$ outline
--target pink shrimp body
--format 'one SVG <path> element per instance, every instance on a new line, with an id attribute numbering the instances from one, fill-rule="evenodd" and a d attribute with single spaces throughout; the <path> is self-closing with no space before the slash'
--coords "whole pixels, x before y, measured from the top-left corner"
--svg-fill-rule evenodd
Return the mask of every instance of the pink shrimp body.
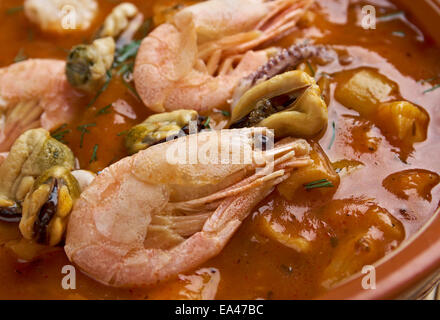
<path id="1" fill-rule="evenodd" d="M 82 96 L 69 85 L 65 75 L 65 61 L 46 59 L 31 59 L 0 69 L 0 152 L 9 151 L 10 147 L 17 137 L 26 130 L 41 127 L 50 130 L 61 124 L 69 121 L 74 113 L 74 106 Z"/>
<path id="2" fill-rule="evenodd" d="M 248 129 L 204 132 L 154 146 L 135 155 L 121 160 L 103 171 L 81 195 L 75 205 L 69 221 L 65 249 L 68 257 L 92 278 L 105 284 L 120 287 L 147 286 L 172 277 L 195 268 L 220 252 L 257 203 L 272 191 L 275 186 L 289 177 L 293 169 L 311 164 L 309 156 L 310 146 L 305 140 L 288 139 L 276 144 L 273 149 L 262 151 L 254 145 L 257 134 L 273 137 L 267 129 L 253 128 Z M 181 152 L 181 146 L 197 146 L 198 161 L 186 163 L 170 162 L 168 157 L 171 151 Z M 226 154 L 231 155 L 232 150 L 239 150 L 239 159 L 244 159 L 248 150 L 252 161 L 233 164 L 222 161 L 221 153 L 214 150 L 229 150 Z M 209 150 L 206 163 L 200 160 L 205 151 Z M 265 158 L 265 164 L 254 160 Z"/>

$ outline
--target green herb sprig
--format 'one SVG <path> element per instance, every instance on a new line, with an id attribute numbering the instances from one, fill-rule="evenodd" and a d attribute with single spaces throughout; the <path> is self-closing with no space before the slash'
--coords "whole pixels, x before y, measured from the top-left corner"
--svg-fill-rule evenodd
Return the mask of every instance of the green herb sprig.
<path id="1" fill-rule="evenodd" d="M 328 150 L 331 150 L 336 139 L 336 125 L 335 121 L 332 121 L 332 128 L 333 132 L 332 133 L 332 137 L 328 147 Z"/>
<path id="2" fill-rule="evenodd" d="M 106 71 L 106 80 L 102 87 L 99 90 L 92 100 L 91 100 L 87 106 L 87 108 L 91 107 L 98 99 L 103 92 L 107 89 L 112 79 L 112 71 L 111 69 Z"/>
<path id="3" fill-rule="evenodd" d="M 86 134 L 90 133 L 90 131 L 88 129 L 88 128 L 97 126 L 96 125 L 96 123 L 90 123 L 82 125 L 81 125 L 77 127 L 77 130 L 81 132 L 80 143 L 80 148 L 84 147 L 83 146 L 85 133 Z"/>
<path id="4" fill-rule="evenodd" d="M 97 160 L 97 154 L 98 148 L 98 144 L 95 144 L 93 148 L 92 156 L 90 162 L 88 163 L 96 162 Z"/>
<path id="5" fill-rule="evenodd" d="M 65 135 L 66 135 L 72 131 L 70 129 L 66 129 L 68 125 L 67 124 L 63 124 L 52 132 L 51 135 L 53 138 L 65 144 L 66 144 L 65 140 L 64 139 Z"/>
<path id="6" fill-rule="evenodd" d="M 309 190 L 319 188 L 329 188 L 334 187 L 333 183 L 326 179 L 322 179 L 320 180 L 314 181 L 307 184 L 304 184 L 304 188 L 307 190 Z"/>
<path id="7" fill-rule="evenodd" d="M 18 7 L 13 7 L 9 8 L 5 11 L 6 15 L 12 15 L 16 13 L 20 12 L 24 10 L 24 6 L 16 6 Z"/>
<path id="8" fill-rule="evenodd" d="M 112 112 L 110 109 L 112 106 L 112 104 L 110 104 L 106 106 L 99 110 L 98 111 L 96 114 L 98 116 L 102 115 L 109 114 Z"/>

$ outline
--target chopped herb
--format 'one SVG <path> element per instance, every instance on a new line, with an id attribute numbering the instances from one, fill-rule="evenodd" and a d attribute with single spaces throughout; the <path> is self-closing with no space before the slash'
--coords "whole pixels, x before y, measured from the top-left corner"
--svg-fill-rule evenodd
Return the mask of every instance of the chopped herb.
<path id="1" fill-rule="evenodd" d="M 80 143 L 80 148 L 82 148 L 83 147 L 84 137 L 86 133 L 90 133 L 90 132 L 87 128 L 91 127 L 95 127 L 96 125 L 96 123 L 91 123 L 87 124 L 81 125 L 77 127 L 77 130 L 81 132 Z"/>
<path id="2" fill-rule="evenodd" d="M 397 11 L 377 18 L 377 21 L 381 22 L 385 22 L 393 20 L 400 17 L 405 16 L 405 12 L 403 11 Z"/>
<path id="3" fill-rule="evenodd" d="M 392 32 L 392 35 L 399 37 L 404 37 L 407 35 L 403 32 L 399 31 L 396 31 Z"/>
<path id="4" fill-rule="evenodd" d="M 51 133 L 51 136 L 57 140 L 65 144 L 67 143 L 64 140 L 65 135 L 71 132 L 71 130 L 70 129 L 66 129 L 67 125 L 68 124 L 64 124 L 62 125 Z"/>
<path id="5" fill-rule="evenodd" d="M 92 156 L 90 162 L 91 163 L 97 161 L 97 156 L 98 144 L 95 144 L 94 148 L 93 146 L 93 151 Z"/>
<path id="6" fill-rule="evenodd" d="M 313 67 L 309 61 L 306 61 L 306 63 L 308 67 L 312 74 L 312 77 L 315 77 L 316 73 Z"/>
<path id="7" fill-rule="evenodd" d="M 20 12 L 24 10 L 24 7 L 23 6 L 20 6 L 16 7 L 12 7 L 6 10 L 6 14 L 9 15 L 10 15 Z"/>
<path id="8" fill-rule="evenodd" d="M 209 115 L 204 123 L 204 127 L 210 129 L 210 123 L 211 117 L 210 119 Z"/>
<path id="9" fill-rule="evenodd" d="M 328 147 L 328 150 L 332 150 L 331 149 L 335 141 L 336 137 L 336 125 L 334 120 L 332 123 L 332 127 L 333 131 L 332 136 L 330 143 Z"/>
<path id="10" fill-rule="evenodd" d="M 428 79 L 424 79 L 417 81 L 420 83 L 426 83 L 436 80 L 440 78 L 440 75 L 438 75 L 436 76 Z"/>
<path id="11" fill-rule="evenodd" d="M 106 106 L 99 110 L 96 115 L 99 116 L 99 115 L 103 115 L 111 113 L 111 110 L 109 110 L 112 106 L 112 104 L 110 104 Z"/>
<path id="12" fill-rule="evenodd" d="M 325 179 L 321 179 L 307 184 L 304 184 L 305 189 L 308 190 L 314 189 L 317 188 L 334 187 L 334 185 L 329 180 Z"/>
<path id="13" fill-rule="evenodd" d="M 440 84 L 433 86 L 432 88 L 428 89 L 423 92 L 425 94 L 431 92 L 440 88 Z"/>
<path id="14" fill-rule="evenodd" d="M 123 63 L 120 68 L 117 72 L 118 75 L 124 75 L 129 72 L 133 72 L 134 64 L 134 62 L 126 62 L 128 63 Z"/>
<path id="15" fill-rule="evenodd" d="M 125 130 L 116 134 L 118 135 L 116 136 L 122 136 L 127 134 L 129 130 Z"/>
<path id="16" fill-rule="evenodd" d="M 140 46 L 141 41 L 139 40 L 135 40 L 116 51 L 115 57 L 115 65 L 116 67 L 127 60 L 133 58 L 137 55 L 138 50 Z"/>
<path id="17" fill-rule="evenodd" d="M 331 77 L 331 75 L 325 72 L 322 72 L 318 74 L 322 77 L 332 78 Z"/>
<path id="18" fill-rule="evenodd" d="M 124 83 L 124 86 L 128 88 L 140 101 L 142 100 L 136 90 L 136 89 L 131 86 L 124 78 L 124 77 L 121 78 L 123 85 Z"/>
<path id="19" fill-rule="evenodd" d="M 230 116 L 230 112 L 223 110 L 221 110 L 222 115 L 226 117 L 229 117 Z"/>
<path id="20" fill-rule="evenodd" d="M 26 60 L 27 58 L 26 53 L 25 55 L 24 50 L 22 47 L 17 54 L 14 59 L 14 63 L 16 63 Z"/>
<path id="21" fill-rule="evenodd" d="M 106 80 L 104 84 L 97 93 L 94 97 L 89 103 L 87 106 L 87 108 L 88 108 L 94 104 L 102 93 L 106 90 L 109 85 L 110 82 L 112 78 L 112 75 L 111 70 L 108 70 L 106 73 Z"/>

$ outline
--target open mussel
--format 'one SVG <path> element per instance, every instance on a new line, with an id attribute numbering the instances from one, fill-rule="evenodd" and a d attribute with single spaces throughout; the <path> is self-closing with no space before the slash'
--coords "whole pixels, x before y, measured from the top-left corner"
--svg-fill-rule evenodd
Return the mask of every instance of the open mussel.
<path id="1" fill-rule="evenodd" d="M 320 90 L 314 79 L 304 72 L 298 71 L 289 71 L 273 77 L 256 85 L 244 93 L 237 103 L 233 108 L 230 128 L 238 128 L 259 126 L 269 128 L 274 130 L 277 137 L 293 136 L 298 137 L 311 137 L 319 133 L 327 124 L 328 118 L 327 107 L 321 96 Z"/>
<path id="2" fill-rule="evenodd" d="M 133 127 L 126 135 L 125 144 L 130 154 L 134 154 L 151 146 L 177 137 L 199 132 L 206 126 L 206 118 L 202 116 L 199 116 L 197 112 L 193 110 L 177 110 L 172 112 L 167 112 L 153 115 L 149 117 L 142 123 Z"/>

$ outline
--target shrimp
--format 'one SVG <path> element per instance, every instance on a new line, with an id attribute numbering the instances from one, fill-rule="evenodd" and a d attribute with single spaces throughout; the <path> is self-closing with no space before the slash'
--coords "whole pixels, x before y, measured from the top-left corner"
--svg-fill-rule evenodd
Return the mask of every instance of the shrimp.
<path id="1" fill-rule="evenodd" d="M 81 195 L 75 204 L 69 221 L 65 248 L 68 258 L 90 276 L 101 283 L 117 287 L 147 286 L 194 269 L 220 252 L 254 207 L 278 185 L 289 177 L 295 168 L 310 165 L 310 145 L 304 140 L 287 138 L 270 147 L 267 141 L 273 141 L 273 132 L 265 128 L 247 128 L 243 129 L 202 132 L 153 146 L 134 155 L 123 159 L 104 170 Z M 183 150 L 191 150 L 175 159 L 172 155 Z M 188 155 L 197 159 L 187 159 Z"/>
<path id="2" fill-rule="evenodd" d="M 7 152 L 15 140 L 26 130 L 41 127 L 50 130 L 61 124 L 70 120 L 73 116 L 75 104 L 79 102 L 83 95 L 73 89 L 68 83 L 65 74 L 66 62 L 50 59 L 31 59 L 0 69 L 0 152 Z"/>
<path id="3" fill-rule="evenodd" d="M 240 80 L 255 71 L 277 52 L 275 48 L 253 51 L 253 49 L 287 34 L 296 29 L 296 24 L 313 2 L 313 0 L 211 0 L 187 7 L 176 14 L 171 22 L 160 25 L 143 40 L 139 49 L 134 68 L 134 79 L 137 91 L 147 107 L 156 112 L 171 111 L 178 109 L 192 109 L 201 112 L 226 106 L 234 89 Z"/>
<path id="4" fill-rule="evenodd" d="M 86 30 L 90 27 L 96 16 L 98 9 L 98 4 L 96 0 L 25 0 L 24 5 L 24 10 L 28 19 L 39 26 L 44 31 L 62 34 L 72 30 Z"/>

